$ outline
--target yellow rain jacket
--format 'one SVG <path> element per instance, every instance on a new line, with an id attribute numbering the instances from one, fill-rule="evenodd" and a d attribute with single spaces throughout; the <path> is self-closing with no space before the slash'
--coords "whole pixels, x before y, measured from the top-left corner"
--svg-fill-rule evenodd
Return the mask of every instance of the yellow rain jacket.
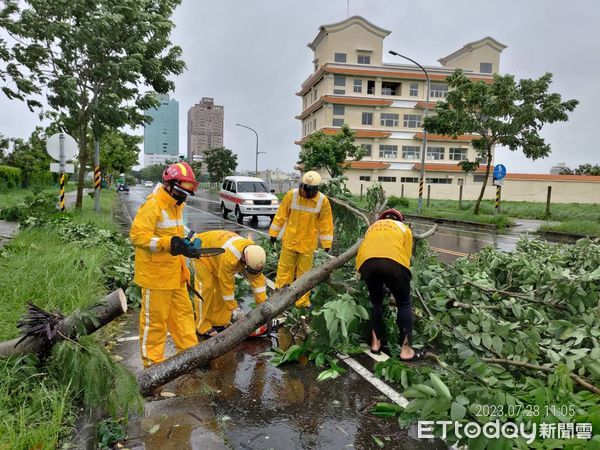
<path id="1" fill-rule="evenodd" d="M 135 269 L 134 282 L 138 285 L 145 288 L 168 290 L 177 289 L 190 280 L 189 271 L 185 263 L 185 258 L 181 255 L 173 256 L 169 253 L 171 237 L 175 236 L 184 237 L 184 227 L 182 215 L 184 204 L 179 205 L 165 190 L 160 183 L 147 198 L 146 202 L 140 207 L 131 227 L 130 234 L 131 241 L 135 247 Z"/>
<path id="2" fill-rule="evenodd" d="M 298 189 L 293 189 L 285 195 L 269 230 L 269 235 L 276 238 L 283 228 L 282 244 L 284 248 L 303 254 L 313 252 L 317 247 L 318 239 L 324 249 L 331 248 L 333 239 L 333 220 L 330 202 L 325 195 L 320 192 L 314 198 L 308 199 L 301 196 Z"/>
<path id="3" fill-rule="evenodd" d="M 237 308 L 238 304 L 235 300 L 235 281 L 234 277 L 237 272 L 243 274 L 244 265 L 241 259 L 244 248 L 255 243 L 251 240 L 243 238 L 234 232 L 223 230 L 214 230 L 195 235 L 202 240 L 202 248 L 219 247 L 225 249 L 225 253 L 214 257 L 205 257 L 193 260 L 196 290 L 202 294 L 203 301 L 196 296 L 195 300 L 196 320 L 197 329 L 201 334 L 205 333 L 215 326 L 225 326 L 230 323 L 232 311 Z M 261 304 L 267 299 L 265 275 L 261 274 L 256 276 L 248 276 L 247 278 L 251 285 L 256 304 Z"/>
<path id="4" fill-rule="evenodd" d="M 387 258 L 395 261 L 410 270 L 410 260 L 412 253 L 413 240 L 412 233 L 409 227 L 401 222 L 389 219 L 385 219 L 377 221 L 370 226 L 365 235 L 364 241 L 361 243 L 356 260 L 356 269 L 359 270 L 363 263 L 370 258 Z"/>

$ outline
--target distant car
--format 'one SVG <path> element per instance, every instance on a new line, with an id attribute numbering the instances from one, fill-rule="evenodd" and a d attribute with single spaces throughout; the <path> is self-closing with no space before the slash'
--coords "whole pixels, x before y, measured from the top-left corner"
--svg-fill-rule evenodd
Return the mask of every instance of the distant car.
<path id="1" fill-rule="evenodd" d="M 231 176 L 225 178 L 220 191 L 220 196 L 221 210 L 223 218 L 227 218 L 228 212 L 233 212 L 237 218 L 237 222 L 241 224 L 245 216 L 252 216 L 253 221 L 259 216 L 268 216 L 272 220 L 277 212 L 279 205 L 277 197 L 270 192 L 266 183 L 260 178 L 236 176 Z"/>
<path id="2" fill-rule="evenodd" d="M 120 192 L 129 192 L 129 186 L 125 184 L 118 184 L 117 187 L 117 191 Z"/>
<path id="3" fill-rule="evenodd" d="M 151 181 L 145 181 L 144 186 L 145 187 L 153 187 L 153 182 Z"/>

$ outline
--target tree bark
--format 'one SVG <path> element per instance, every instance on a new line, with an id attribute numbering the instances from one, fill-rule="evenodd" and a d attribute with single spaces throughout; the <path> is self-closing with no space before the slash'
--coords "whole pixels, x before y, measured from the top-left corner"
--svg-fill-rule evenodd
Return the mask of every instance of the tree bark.
<path id="1" fill-rule="evenodd" d="M 127 311 L 127 300 L 125 294 L 122 289 L 118 289 L 102 299 L 101 301 L 89 308 L 76 312 L 60 321 L 57 325 L 58 334 L 54 342 L 66 339 L 74 339 L 79 331 L 85 330 L 85 334 L 91 334 Z M 8 357 L 21 355 L 29 353 L 38 353 L 43 350 L 47 342 L 43 338 L 33 337 L 26 338 L 23 342 L 17 344 L 21 337 L 8 341 L 0 342 L 0 357 Z"/>
<path id="2" fill-rule="evenodd" d="M 327 279 L 332 271 L 342 266 L 356 256 L 362 240 L 361 238 L 356 244 L 337 257 L 331 259 L 322 265 L 304 274 L 290 285 L 274 292 L 267 301 L 260 305 L 242 319 L 229 326 L 225 331 L 210 339 L 186 350 L 163 362 L 152 366 L 140 373 L 137 378 L 139 388 L 142 395 L 150 395 L 153 390 L 182 375 L 190 372 L 202 366 L 211 360 L 233 349 L 259 326 L 267 322 L 293 305 L 295 301 L 319 283 Z M 433 234 L 437 228 L 437 225 L 421 235 L 414 235 L 415 240 L 423 239 Z"/>
<path id="3" fill-rule="evenodd" d="M 79 169 L 77 189 L 75 208 L 80 210 L 82 207 L 83 195 L 83 191 L 86 169 L 88 160 L 87 143 L 87 120 L 83 119 L 84 123 L 80 124 L 79 133 Z"/>
<path id="4" fill-rule="evenodd" d="M 488 145 L 487 152 L 487 161 L 485 177 L 482 186 L 479 196 L 475 205 L 474 212 L 475 216 L 479 214 L 480 204 L 483 198 L 486 188 L 490 172 L 492 159 L 491 156 L 491 146 Z"/>

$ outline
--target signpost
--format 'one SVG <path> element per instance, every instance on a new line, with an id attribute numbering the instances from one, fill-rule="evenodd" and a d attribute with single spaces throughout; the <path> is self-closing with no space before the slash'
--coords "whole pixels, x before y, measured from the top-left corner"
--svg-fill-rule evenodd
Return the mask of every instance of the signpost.
<path id="1" fill-rule="evenodd" d="M 65 133 L 58 133 L 53 135 L 47 140 L 46 147 L 46 151 L 54 160 L 58 160 L 59 164 L 53 163 L 50 164 L 50 171 L 56 173 L 60 174 L 59 206 L 61 211 L 65 211 L 64 193 L 65 181 L 65 173 L 74 173 L 74 168 L 73 164 L 66 164 L 66 161 L 74 159 L 78 150 L 78 145 L 74 138 Z"/>
<path id="2" fill-rule="evenodd" d="M 501 208 L 500 204 L 501 200 L 501 191 L 503 183 L 503 180 L 506 175 L 507 171 L 505 165 L 499 164 L 494 167 L 493 178 L 493 184 L 496 185 L 496 197 L 495 206 L 496 214 L 501 213 Z"/>

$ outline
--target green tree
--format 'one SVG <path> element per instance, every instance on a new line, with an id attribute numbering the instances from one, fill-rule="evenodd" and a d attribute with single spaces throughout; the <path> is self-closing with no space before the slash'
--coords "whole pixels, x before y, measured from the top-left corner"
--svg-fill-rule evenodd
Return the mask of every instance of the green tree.
<path id="1" fill-rule="evenodd" d="M 0 134 L 0 164 L 3 164 L 5 157 L 7 151 L 8 151 L 10 139 Z"/>
<path id="2" fill-rule="evenodd" d="M 154 182 L 158 182 L 162 180 L 162 175 L 167 165 L 157 164 L 153 164 L 155 165 L 150 165 L 143 168 L 139 171 L 139 176 L 141 180 L 149 180 Z"/>
<path id="3" fill-rule="evenodd" d="M 188 163 L 194 172 L 196 179 L 199 180 L 201 175 L 202 162 L 200 161 L 193 161 Z"/>
<path id="4" fill-rule="evenodd" d="M 143 137 L 128 134 L 121 131 L 112 130 L 105 133 L 100 143 L 100 164 L 102 171 L 106 174 L 115 173 L 119 174 L 127 172 L 138 163 L 139 148 L 138 145 L 143 141 Z"/>
<path id="5" fill-rule="evenodd" d="M 13 140 L 13 150 L 4 158 L 7 165 L 19 168 L 22 174 L 23 187 L 39 186 L 43 186 L 51 184 L 53 180 L 53 176 L 49 169 L 50 164 L 52 160 L 46 152 L 45 147 L 45 143 L 47 139 L 51 134 L 50 130 L 45 130 L 41 127 L 37 127 L 27 141 L 19 138 Z"/>
<path id="6" fill-rule="evenodd" d="M 563 102 L 559 93 L 548 93 L 552 78 L 550 72 L 537 79 L 523 79 L 517 82 L 512 75 L 494 75 L 493 83 L 475 82 L 466 77 L 461 70 L 456 70 L 447 80 L 450 90 L 444 102 L 438 102 L 434 115 L 427 117 L 424 122 L 424 128 L 431 133 L 454 136 L 466 134 L 474 134 L 472 144 L 480 156 L 487 159 L 485 178 L 474 211 L 475 215 L 479 213 L 480 204 L 484 195 L 491 168 L 492 152 L 495 145 L 505 146 L 514 151 L 520 149 L 525 156 L 534 160 L 546 156 L 550 153 L 550 145 L 538 134 L 544 124 L 568 120 L 568 113 L 574 110 L 579 101 L 573 99 Z"/>
<path id="7" fill-rule="evenodd" d="M 92 127 L 94 137 L 99 138 L 106 129 L 117 129 L 125 125 L 137 126 L 150 120 L 143 111 L 159 105 L 153 92 L 142 92 L 147 86 L 157 93 L 166 93 L 174 89 L 174 82 L 169 79 L 169 75 L 182 73 L 186 65 L 180 58 L 182 49 L 170 43 L 170 34 L 174 25 L 170 19 L 180 0 L 60 0 L 50 1 L 28 0 L 5 0 L 0 17 L 6 17 L 6 9 L 13 9 L 12 17 L 3 21 L 3 25 L 16 40 L 10 51 L 10 57 L 18 66 L 26 69 L 38 89 L 46 92 L 49 106 L 78 138 L 80 167 L 76 207 L 81 208 L 84 175 L 89 156 L 87 141 L 88 125 Z"/>
<path id="8" fill-rule="evenodd" d="M 349 159 L 360 160 L 366 155 L 365 150 L 355 144 L 355 133 L 350 129 L 348 125 L 344 124 L 338 133 L 334 135 L 327 135 L 322 130 L 311 134 L 302 146 L 299 162 L 305 171 L 325 169 L 329 174 L 333 178 L 343 175 L 346 167 L 346 163 Z"/>
<path id="9" fill-rule="evenodd" d="M 237 155 L 232 152 L 231 150 L 224 147 L 219 147 L 206 151 L 205 156 L 205 161 L 207 166 L 207 170 L 210 176 L 211 181 L 220 181 L 227 176 L 234 173 L 238 164 L 237 159 Z"/>

